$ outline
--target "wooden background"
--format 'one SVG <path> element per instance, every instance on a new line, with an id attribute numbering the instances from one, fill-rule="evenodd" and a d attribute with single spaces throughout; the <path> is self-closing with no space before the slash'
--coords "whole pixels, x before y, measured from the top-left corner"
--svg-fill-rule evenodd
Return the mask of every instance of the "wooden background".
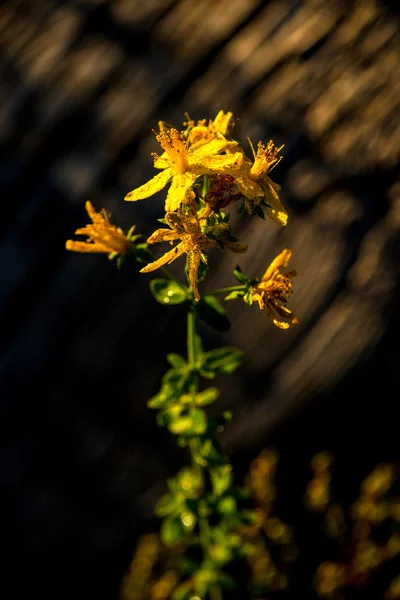
<path id="1" fill-rule="evenodd" d="M 0 496 L 2 543 L 7 555 L 3 580 L 12 582 L 12 599 L 32 589 L 53 598 L 115 597 L 138 534 L 157 526 L 152 517 L 153 502 L 163 491 L 165 477 L 174 473 L 183 460 L 169 435 L 155 427 L 155 414 L 145 408 L 146 399 L 157 390 L 167 351 L 184 351 L 184 316 L 180 307 L 162 308 L 148 294 L 148 277 L 139 275 L 134 265 L 120 272 L 103 257 L 66 253 L 64 243 L 85 222 L 84 201 L 90 198 L 96 208 L 106 207 L 115 222 L 127 228 L 133 223 L 147 236 L 162 215 L 163 194 L 135 204 L 123 202 L 124 195 L 153 174 L 150 152 L 158 149 L 151 130 L 160 119 L 180 125 L 187 111 L 193 118 L 214 117 L 220 108 L 238 115 L 240 135 L 285 144 L 284 159 L 274 173 L 289 212 L 287 228 L 255 218 L 234 218 L 241 241 L 251 244 L 246 256 L 212 255 L 212 271 L 205 290 L 233 284 L 231 272 L 237 261 L 249 275 L 258 275 L 283 247 L 293 248 L 292 266 L 298 271 L 291 306 L 301 324 L 280 332 L 259 311 L 234 304 L 228 306 L 233 328 L 221 341 L 241 347 L 246 353 L 244 365 L 229 381 L 221 379 L 222 396 L 217 409 L 232 409 L 235 418 L 224 434 L 224 445 L 241 475 L 257 452 L 269 444 L 279 448 L 288 493 L 295 495 L 305 482 L 311 453 L 325 449 L 334 450 L 343 498 L 355 493 L 360 479 L 379 460 L 398 460 L 399 432 L 395 417 L 399 396 L 399 333 L 400 183 L 398 177 L 400 138 L 399 101 L 400 60 L 399 17 L 393 4 L 372 1 L 316 0 L 123 0 L 105 1 L 5 0 L 0 6 L 0 175 L 2 206 L 2 358 Z M 207 347 L 218 346 L 222 338 L 202 327 Z"/>

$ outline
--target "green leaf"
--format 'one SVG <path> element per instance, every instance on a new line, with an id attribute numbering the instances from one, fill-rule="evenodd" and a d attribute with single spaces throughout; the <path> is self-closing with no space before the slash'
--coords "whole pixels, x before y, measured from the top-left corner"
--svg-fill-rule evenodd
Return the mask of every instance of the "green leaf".
<path id="1" fill-rule="evenodd" d="M 226 346 L 208 352 L 204 354 L 202 366 L 200 371 L 203 376 L 203 372 L 207 373 L 222 374 L 230 374 L 239 367 L 242 361 L 243 352 L 233 347 Z"/>
<path id="2" fill-rule="evenodd" d="M 183 375 L 181 370 L 177 369 L 171 368 L 163 375 L 162 380 L 162 387 L 164 390 L 164 386 L 170 387 L 178 389 L 180 385 Z"/>
<path id="3" fill-rule="evenodd" d="M 230 486 L 232 482 L 232 469 L 231 465 L 224 465 L 218 466 L 212 469 L 210 473 L 213 490 L 216 495 L 220 496 L 225 493 Z"/>
<path id="4" fill-rule="evenodd" d="M 198 282 L 200 282 L 204 280 L 207 274 L 209 266 L 208 263 L 206 263 L 201 260 L 200 260 L 198 272 Z"/>
<path id="5" fill-rule="evenodd" d="M 168 424 L 168 428 L 173 434 L 180 435 L 202 435 L 207 430 L 207 418 L 206 414 L 202 409 L 192 408 L 188 414 L 180 416 L 180 414 L 176 419 L 172 418 Z"/>
<path id="6" fill-rule="evenodd" d="M 179 304 L 188 300 L 188 293 L 187 288 L 178 282 L 172 280 L 158 279 L 153 279 L 150 283 L 150 289 L 152 294 L 158 302 L 164 305 L 174 305 Z"/>
<path id="7" fill-rule="evenodd" d="M 246 525 L 250 525 L 256 523 L 258 518 L 255 510 L 243 510 L 243 509 L 238 513 L 237 517 L 241 524 Z"/>
<path id="8" fill-rule="evenodd" d="M 147 402 L 147 406 L 152 409 L 157 409 L 164 408 L 170 399 L 170 396 L 167 395 L 161 391 L 155 395 L 148 400 Z"/>
<path id="9" fill-rule="evenodd" d="M 218 398 L 219 394 L 220 393 L 218 389 L 214 387 L 211 387 L 195 395 L 195 405 L 198 406 L 204 406 L 212 403 Z"/>
<path id="10" fill-rule="evenodd" d="M 222 498 L 218 504 L 218 509 L 219 513 L 224 515 L 226 516 L 230 516 L 234 515 L 237 511 L 237 504 L 235 498 L 231 496 L 227 496 L 223 498 Z"/>
<path id="11" fill-rule="evenodd" d="M 201 190 L 201 194 L 202 198 L 204 198 L 208 191 L 209 187 L 209 179 L 207 175 L 204 175 L 203 178 Z"/>
<path id="12" fill-rule="evenodd" d="M 187 366 L 187 362 L 186 361 L 183 357 L 178 354 L 174 353 L 169 353 L 167 356 L 167 360 L 169 363 L 173 368 L 178 370 L 183 369 Z"/>
<path id="13" fill-rule="evenodd" d="M 156 417 L 157 424 L 161 427 L 168 427 L 172 432 L 178 434 L 180 433 L 178 424 L 176 427 L 177 431 L 172 431 L 173 424 L 187 417 L 181 415 L 185 408 L 176 403 L 174 403 L 169 405 L 166 409 L 159 412 Z"/>
<path id="14" fill-rule="evenodd" d="M 241 269 L 240 266 L 237 265 L 233 272 L 233 273 L 235 277 L 239 282 L 243 284 L 247 284 L 249 280 L 249 278 L 245 275 L 244 274 Z"/>
<path id="15" fill-rule="evenodd" d="M 192 426 L 190 430 L 190 434 L 201 435 L 206 432 L 207 426 L 207 416 L 205 412 L 201 409 L 191 409 L 190 414 L 192 421 Z"/>
<path id="16" fill-rule="evenodd" d="M 251 292 L 250 288 L 245 294 L 244 296 L 244 300 L 247 305 L 251 306 L 253 303 L 253 297 L 251 293 Z"/>
<path id="17" fill-rule="evenodd" d="M 195 461 L 204 466 L 204 463 L 214 467 L 225 466 L 226 460 L 222 453 L 218 450 L 211 438 L 205 440 L 200 447 L 198 455 L 194 455 Z"/>
<path id="18" fill-rule="evenodd" d="M 186 364 L 186 366 L 179 369 L 172 368 L 167 371 L 162 378 L 162 383 L 161 392 L 165 394 L 169 400 L 173 399 L 178 400 L 180 396 L 186 392 L 197 376 L 194 372 L 189 369 Z"/>
<path id="19" fill-rule="evenodd" d="M 192 585 L 191 581 L 187 581 L 182 583 L 181 583 L 173 589 L 171 598 L 173 599 L 171 600 L 188 600 L 192 597 L 193 597 Z"/>
<path id="20" fill-rule="evenodd" d="M 214 295 L 210 294 L 204 294 L 196 305 L 196 311 L 199 318 L 209 326 L 218 331 L 229 331 L 230 327 L 230 322 L 226 311 Z"/>
<path id="21" fill-rule="evenodd" d="M 136 244 L 131 247 L 131 251 L 139 263 L 143 263 L 147 264 L 153 260 L 153 257 L 151 252 L 147 243 L 142 243 L 140 244 Z"/>
<path id="22" fill-rule="evenodd" d="M 191 431 L 193 427 L 193 420 L 191 416 L 185 415 L 186 416 L 181 416 L 176 419 L 168 423 L 168 428 L 172 433 L 176 435 L 180 435 L 185 434 Z"/>
<path id="23" fill-rule="evenodd" d="M 223 299 L 226 301 L 234 300 L 238 298 L 242 298 L 245 294 L 246 293 L 244 289 L 242 290 L 234 290 Z"/>
<path id="24" fill-rule="evenodd" d="M 202 477 L 191 467 L 185 467 L 177 474 L 175 478 L 171 478 L 167 480 L 167 485 L 173 494 L 183 496 L 187 499 L 190 498 L 197 498 L 199 494 L 199 491 L 202 487 Z"/>
<path id="25" fill-rule="evenodd" d="M 176 515 L 174 516 L 169 516 L 164 519 L 161 526 L 161 539 L 163 543 L 167 546 L 171 546 L 182 540 L 185 536 L 185 528 L 181 520 L 180 516 Z"/>
<path id="26" fill-rule="evenodd" d="M 209 555 L 213 562 L 220 566 L 221 566 L 231 561 L 233 557 L 232 554 L 232 550 L 223 543 L 221 544 L 213 544 L 209 549 Z"/>
<path id="27" fill-rule="evenodd" d="M 159 412 L 158 412 L 156 416 L 156 422 L 159 427 L 164 427 L 168 425 L 170 418 L 169 420 L 169 416 L 166 410 L 164 410 Z"/>
<path id="28" fill-rule="evenodd" d="M 164 517 L 170 514 L 175 511 L 179 504 L 176 497 L 169 493 L 167 493 L 159 499 L 154 508 L 154 513 L 159 517 Z"/>
<path id="29" fill-rule="evenodd" d="M 215 419 L 217 426 L 224 426 L 224 425 L 232 420 L 232 412 L 230 411 L 225 411 L 219 415 L 216 416 Z"/>
<path id="30" fill-rule="evenodd" d="M 263 211 L 261 207 L 259 205 L 256 209 L 256 214 L 261 218 L 264 220 L 265 220 L 265 216 Z"/>

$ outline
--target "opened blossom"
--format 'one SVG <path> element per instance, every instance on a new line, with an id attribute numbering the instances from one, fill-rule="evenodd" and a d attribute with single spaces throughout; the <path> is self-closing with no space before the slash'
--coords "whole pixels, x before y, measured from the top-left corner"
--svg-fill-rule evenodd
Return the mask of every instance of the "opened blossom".
<path id="1" fill-rule="evenodd" d="M 187 254 L 187 261 L 188 279 L 196 301 L 200 301 L 200 294 L 198 288 L 198 273 L 200 260 L 207 264 L 207 257 L 204 251 L 210 248 L 221 248 L 230 250 L 236 253 L 243 253 L 247 251 L 247 245 L 241 244 L 224 239 L 218 240 L 209 238 L 202 230 L 197 213 L 193 205 L 187 206 L 187 212 L 180 211 L 174 212 L 171 211 L 166 213 L 165 220 L 170 229 L 162 228 L 157 230 L 148 238 L 147 243 L 152 244 L 160 242 L 170 242 L 171 244 L 177 240 L 181 240 L 173 249 L 169 251 L 160 258 L 141 269 L 141 273 L 146 273 L 151 272 L 167 264 L 169 264 L 184 254 Z"/>
<path id="2" fill-rule="evenodd" d="M 181 204 L 190 202 L 193 185 L 199 175 L 210 175 L 218 173 L 234 173 L 241 168 L 244 158 L 239 149 L 237 142 L 226 140 L 222 135 L 220 139 L 214 138 L 207 142 L 200 141 L 191 145 L 186 141 L 178 130 L 171 128 L 155 136 L 165 152 L 160 156 L 154 153 L 154 167 L 163 170 L 145 184 L 127 194 L 124 200 L 133 201 L 147 198 L 164 188 L 167 184 L 171 183 L 165 203 L 165 210 L 169 212 L 177 210 Z"/>
<path id="3" fill-rule="evenodd" d="M 68 240 L 66 243 L 66 249 L 72 251 L 82 253 L 103 253 L 108 254 L 110 258 L 120 255 L 125 255 L 129 247 L 130 240 L 129 239 L 130 234 L 134 231 L 134 227 L 132 227 L 127 237 L 121 229 L 111 223 L 107 214 L 104 209 L 98 214 L 89 200 L 85 205 L 86 210 L 92 222 L 84 227 L 76 230 L 74 234 L 88 237 L 85 241 Z"/>
<path id="4" fill-rule="evenodd" d="M 265 272 L 263 276 L 254 283 L 250 289 L 251 301 L 257 301 L 261 310 L 265 310 L 267 314 L 274 324 L 281 329 L 288 329 L 291 324 L 278 318 L 282 317 L 296 325 L 299 321 L 287 307 L 288 296 L 292 293 L 292 277 L 296 275 L 296 270 L 284 272 L 281 270 L 286 268 L 292 254 L 291 250 L 284 249 L 272 262 Z"/>
<path id="5" fill-rule="evenodd" d="M 237 187 L 245 198 L 245 204 L 246 210 L 249 214 L 253 214 L 263 201 L 267 204 L 266 211 L 269 217 L 282 225 L 287 225 L 288 214 L 279 197 L 280 186 L 271 180 L 268 174 L 280 161 L 282 157 L 277 157 L 283 146 L 277 148 L 271 139 L 266 146 L 259 141 L 256 152 L 250 140 L 249 141 L 253 155 L 254 161 L 244 158 L 241 169 L 239 173 L 234 172 L 235 182 Z"/>

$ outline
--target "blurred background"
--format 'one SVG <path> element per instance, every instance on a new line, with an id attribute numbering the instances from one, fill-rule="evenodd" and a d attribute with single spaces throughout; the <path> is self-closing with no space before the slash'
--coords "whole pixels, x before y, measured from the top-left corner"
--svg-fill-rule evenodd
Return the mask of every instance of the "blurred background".
<path id="1" fill-rule="evenodd" d="M 245 350 L 244 365 L 232 377 L 219 380 L 222 391 L 217 410 L 233 410 L 234 417 L 222 438 L 240 478 L 263 447 L 274 447 L 280 452 L 280 487 L 285 518 L 302 528 L 301 505 L 312 455 L 324 449 L 333 452 L 337 501 L 347 504 L 356 497 L 361 479 L 380 461 L 398 462 L 399 336 L 400 181 L 398 175 L 400 141 L 399 96 L 400 43 L 397 4 L 367 0 L 153 0 L 31 1 L 5 0 L 0 6 L 0 181 L 3 206 L 2 269 L 2 314 L 0 507 L 3 553 L 0 583 L 8 598 L 21 598 L 31 591 L 47 598 L 115 598 L 139 534 L 159 528 L 152 512 L 155 500 L 163 493 L 165 478 L 175 473 L 185 459 L 168 433 L 158 429 L 145 401 L 157 391 L 167 352 L 185 352 L 185 319 L 181 307 L 160 307 L 148 293 L 149 276 L 139 275 L 135 264 L 120 271 L 105 256 L 68 254 L 64 244 L 87 219 L 83 204 L 89 198 L 97 209 L 106 207 L 115 223 L 126 229 L 134 223 L 146 237 L 163 214 L 163 194 L 135 204 L 123 201 L 125 194 L 153 176 L 150 152 L 158 150 L 152 130 L 160 119 L 181 126 L 186 111 L 193 119 L 214 118 L 220 109 L 236 113 L 240 137 L 285 144 L 284 159 L 274 172 L 290 217 L 286 228 L 248 216 L 233 219 L 241 241 L 251 244 L 247 256 L 213 254 L 211 274 L 203 290 L 235 284 L 231 273 L 237 261 L 250 276 L 259 275 L 282 248 L 293 249 L 291 267 L 297 270 L 291 307 L 301 323 L 281 332 L 256 309 L 233 303 L 228 307 L 233 329 L 222 336 L 201 326 L 207 348 L 229 343 Z M 314 598 L 310 580 L 315 563 L 306 562 L 300 598 Z M 372 598 L 383 598 L 383 587 L 374 589 Z M 365 589 L 348 598 L 369 598 Z"/>

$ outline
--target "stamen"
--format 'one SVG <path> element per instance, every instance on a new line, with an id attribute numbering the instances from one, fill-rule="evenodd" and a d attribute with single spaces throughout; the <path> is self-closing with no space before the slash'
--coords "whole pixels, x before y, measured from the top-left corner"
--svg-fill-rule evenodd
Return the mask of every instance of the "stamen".
<path id="1" fill-rule="evenodd" d="M 170 130 L 162 132 L 156 136 L 156 138 L 168 156 L 168 161 L 172 169 L 179 174 L 183 174 L 189 170 L 189 165 L 187 155 L 186 142 L 180 133 L 175 129 L 170 129 Z"/>
<path id="2" fill-rule="evenodd" d="M 250 170 L 249 177 L 256 180 L 260 179 L 267 175 L 283 158 L 276 155 L 281 151 L 284 146 L 277 148 L 271 139 L 266 146 L 259 141 L 257 148 L 257 154 L 255 151 L 253 145 L 249 139 L 249 143 L 251 147 L 254 159 L 254 163 Z"/>

